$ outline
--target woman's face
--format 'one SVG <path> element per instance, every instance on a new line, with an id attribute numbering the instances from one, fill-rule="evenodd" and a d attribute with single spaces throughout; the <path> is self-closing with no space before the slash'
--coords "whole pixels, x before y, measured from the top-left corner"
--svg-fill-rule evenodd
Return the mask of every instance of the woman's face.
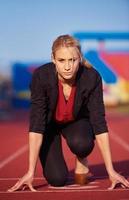
<path id="1" fill-rule="evenodd" d="M 52 60 L 54 63 L 56 67 L 56 69 L 58 73 L 58 78 L 63 81 L 66 81 L 74 79 L 76 77 L 76 73 L 77 73 L 79 67 L 80 57 L 78 52 L 76 48 L 74 47 L 62 47 L 58 49 L 55 53 L 54 58 L 52 58 Z"/>

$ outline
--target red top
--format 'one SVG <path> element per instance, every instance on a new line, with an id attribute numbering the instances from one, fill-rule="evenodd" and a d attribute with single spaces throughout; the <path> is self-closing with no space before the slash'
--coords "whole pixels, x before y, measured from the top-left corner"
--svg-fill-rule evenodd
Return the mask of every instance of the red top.
<path id="1" fill-rule="evenodd" d="M 57 103 L 55 115 L 55 120 L 60 123 L 64 123 L 74 120 L 73 115 L 73 109 L 75 96 L 76 90 L 76 86 L 72 86 L 71 92 L 69 98 L 67 102 L 66 102 L 63 92 L 63 87 L 61 83 L 61 82 L 60 80 L 58 84 L 59 92 Z"/>

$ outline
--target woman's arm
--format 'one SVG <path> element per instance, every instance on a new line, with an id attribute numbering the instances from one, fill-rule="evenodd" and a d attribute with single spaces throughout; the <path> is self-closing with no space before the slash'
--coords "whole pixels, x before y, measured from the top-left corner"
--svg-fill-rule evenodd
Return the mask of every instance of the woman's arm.
<path id="1" fill-rule="evenodd" d="M 129 182 L 122 176 L 115 171 L 113 167 L 111 155 L 111 151 L 110 146 L 108 133 L 106 131 L 105 133 L 99 134 L 96 135 L 96 140 L 102 155 L 102 157 L 103 157 L 106 168 L 107 171 L 110 179 L 112 183 L 111 187 L 108 189 L 112 189 L 115 188 L 115 187 L 117 183 L 121 183 L 123 187 L 124 186 L 129 187 Z"/>
<path id="2" fill-rule="evenodd" d="M 120 175 L 114 170 L 112 162 L 110 146 L 109 142 L 108 129 L 107 124 L 105 118 L 105 110 L 103 98 L 103 94 L 102 79 L 100 75 L 96 71 L 96 80 L 94 88 L 91 92 L 87 106 L 87 107 L 89 111 L 89 117 L 93 130 L 95 137 L 104 160 L 107 171 L 109 175 L 110 181 L 111 179 L 112 184 L 110 188 L 111 189 L 115 188 L 116 184 L 119 183 L 123 184 L 124 186 L 129 187 L 129 183 L 124 177 Z"/>
<path id="3" fill-rule="evenodd" d="M 44 73 L 42 73 L 42 69 L 41 67 L 37 69 L 36 69 L 34 73 L 33 72 L 32 80 L 30 85 L 31 93 L 31 105 L 30 114 L 29 133 L 29 164 L 27 173 L 11 188 L 7 191 L 12 192 L 18 189 L 22 186 L 27 185 L 30 189 L 31 191 L 35 191 L 35 190 L 32 185 L 33 179 L 35 172 L 38 158 L 41 145 L 43 141 L 43 134 L 45 133 L 46 115 L 46 108 L 47 110 L 46 101 L 46 92 L 45 87 L 41 80 L 44 80 Z"/>
<path id="4" fill-rule="evenodd" d="M 43 139 L 43 134 L 38 134 L 34 132 L 29 132 L 29 167 L 28 171 L 32 174 L 34 175 L 35 171 L 38 158 L 40 149 Z"/>
<path id="5" fill-rule="evenodd" d="M 111 154 L 111 152 L 109 142 L 109 137 L 107 132 L 104 133 L 96 135 L 96 140 L 102 155 L 104 160 L 107 172 L 110 173 L 113 169 Z"/>
<path id="6" fill-rule="evenodd" d="M 17 190 L 22 187 L 23 191 L 27 185 L 29 187 L 31 191 L 37 191 L 33 188 L 32 184 L 36 168 L 38 158 L 41 145 L 43 141 L 43 136 L 44 135 L 33 132 L 29 132 L 29 165 L 27 173 L 12 187 L 9 190 L 8 188 L 8 192 L 13 192 Z"/>

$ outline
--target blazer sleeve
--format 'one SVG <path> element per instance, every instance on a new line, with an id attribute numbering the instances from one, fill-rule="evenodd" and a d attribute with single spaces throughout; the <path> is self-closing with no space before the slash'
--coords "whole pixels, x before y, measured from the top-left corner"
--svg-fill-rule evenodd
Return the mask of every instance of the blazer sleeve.
<path id="1" fill-rule="evenodd" d="M 98 74 L 97 73 L 97 77 L 94 89 L 91 92 L 89 98 L 88 104 L 89 116 L 91 124 L 93 128 L 93 130 L 95 135 L 105 133 L 103 132 L 108 132 L 108 130 L 107 123 L 105 119 L 105 109 L 103 99 L 103 94 L 102 83 L 102 79 L 100 75 Z"/>
<path id="2" fill-rule="evenodd" d="M 34 132 L 43 134 L 45 133 L 46 119 L 46 95 L 45 88 L 41 82 L 40 74 L 38 70 L 35 70 L 35 71 L 32 76 L 32 80 L 30 84 L 31 98 L 30 116 L 29 127 L 29 132 Z"/>

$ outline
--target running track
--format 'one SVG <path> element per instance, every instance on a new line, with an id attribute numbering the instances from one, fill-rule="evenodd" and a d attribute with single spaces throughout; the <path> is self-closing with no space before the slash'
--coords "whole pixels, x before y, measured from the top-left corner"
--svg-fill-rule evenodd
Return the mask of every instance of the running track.
<path id="1" fill-rule="evenodd" d="M 58 188 L 49 186 L 46 181 L 42 176 L 42 172 L 39 162 L 38 165 L 36 175 L 34 181 L 34 185 L 38 192 L 34 193 L 27 190 L 25 191 L 18 191 L 14 193 L 9 193 L 5 191 L 11 186 L 25 173 L 27 168 L 28 152 L 28 147 L 27 143 L 28 135 L 28 113 L 25 111 L 17 111 L 12 113 L 9 121 L 0 121 L 0 132 L 1 136 L 0 145 L 1 150 L 0 159 L 0 200 L 12 200 L 16 199 L 21 200 L 27 199 L 35 200 L 33 199 L 54 200 L 52 199 L 61 200 L 72 200 L 70 199 L 79 200 L 85 199 L 88 200 L 102 200 L 109 200 L 110 198 L 114 200 L 129 200 L 129 189 L 124 189 L 118 186 L 115 190 L 111 191 L 107 189 L 110 185 L 107 174 L 104 165 L 97 146 L 96 144 L 94 151 L 88 158 L 90 170 L 94 175 L 94 176 L 90 178 L 90 182 L 88 185 L 80 187 L 74 184 L 73 179 L 74 165 L 75 159 L 68 148 L 64 140 L 63 140 L 63 147 L 64 155 L 70 171 L 68 186 Z M 129 114 L 129 108 L 128 106 L 124 108 L 110 109 L 107 110 L 107 119 L 109 127 L 113 162 L 116 170 L 129 179 Z"/>

